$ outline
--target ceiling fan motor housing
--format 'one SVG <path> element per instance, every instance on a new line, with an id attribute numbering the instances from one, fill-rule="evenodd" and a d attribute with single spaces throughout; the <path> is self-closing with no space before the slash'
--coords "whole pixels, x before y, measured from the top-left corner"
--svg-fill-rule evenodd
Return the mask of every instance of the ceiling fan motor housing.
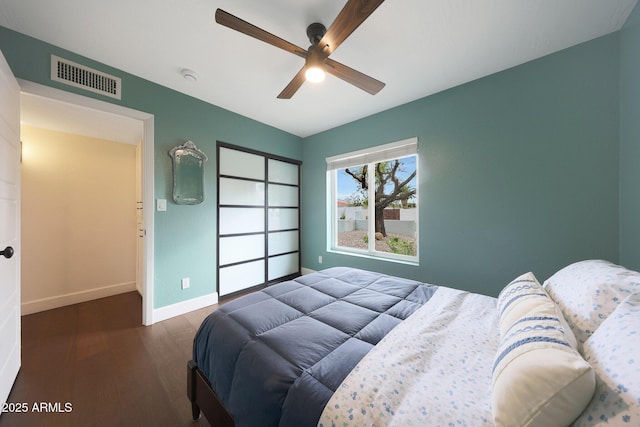
<path id="1" fill-rule="evenodd" d="M 306 32 L 309 39 L 312 45 L 316 45 L 322 38 L 326 34 L 326 29 L 324 25 L 320 23 L 311 23 L 307 28 Z"/>

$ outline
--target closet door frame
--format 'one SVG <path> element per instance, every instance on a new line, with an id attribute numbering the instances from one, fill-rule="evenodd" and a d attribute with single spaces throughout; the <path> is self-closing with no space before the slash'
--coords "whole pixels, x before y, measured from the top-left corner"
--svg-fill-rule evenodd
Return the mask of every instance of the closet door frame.
<path id="1" fill-rule="evenodd" d="M 217 291 L 221 298 L 232 296 L 238 293 L 263 287 L 300 276 L 301 268 L 300 250 L 301 246 L 301 211 L 300 207 L 301 193 L 301 161 L 219 141 L 217 141 L 216 154 L 216 186 L 217 190 L 216 203 L 216 222 L 217 228 L 216 251 L 217 255 L 216 268 Z M 246 154 L 262 157 L 264 162 L 264 172 L 262 178 L 237 176 L 229 174 L 221 173 L 221 149 L 233 150 Z M 264 242 L 263 255 L 229 263 L 221 264 L 221 239 L 237 237 L 251 238 L 253 236 L 264 236 Z M 259 263 L 261 260 L 264 264 L 263 279 L 261 283 L 226 292 L 221 281 L 221 269 L 252 263 Z M 263 204 L 229 204 L 221 203 L 222 186 L 220 182 L 224 180 L 234 180 L 251 184 L 262 184 L 264 191 Z M 230 233 L 221 232 L 225 226 L 221 221 L 221 210 L 226 208 L 235 209 L 261 209 L 263 213 L 262 231 L 248 231 L 236 230 Z M 297 209 L 296 228 L 270 229 L 269 213 L 271 209 Z M 297 168 L 296 184 L 286 183 L 270 180 L 269 169 L 270 160 L 293 165 Z M 270 278 L 269 265 L 269 260 L 292 255 L 297 257 L 297 271 L 283 276 Z M 297 233 L 297 249 L 286 252 L 270 254 L 269 249 L 270 236 L 281 235 L 292 232 Z M 294 188 L 297 199 L 297 205 L 270 205 L 270 186 L 281 189 Z M 261 228 L 256 223 L 254 228 Z M 275 243 L 276 239 L 270 239 Z"/>

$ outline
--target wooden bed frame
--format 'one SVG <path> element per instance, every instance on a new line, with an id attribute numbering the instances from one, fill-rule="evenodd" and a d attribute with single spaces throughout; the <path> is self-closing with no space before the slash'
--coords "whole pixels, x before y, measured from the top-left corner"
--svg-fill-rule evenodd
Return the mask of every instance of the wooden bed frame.
<path id="1" fill-rule="evenodd" d="M 236 427 L 233 419 L 217 396 L 206 378 L 195 362 L 192 360 L 187 363 L 187 394 L 192 406 L 192 414 L 193 420 L 198 420 L 202 412 L 212 427 Z"/>

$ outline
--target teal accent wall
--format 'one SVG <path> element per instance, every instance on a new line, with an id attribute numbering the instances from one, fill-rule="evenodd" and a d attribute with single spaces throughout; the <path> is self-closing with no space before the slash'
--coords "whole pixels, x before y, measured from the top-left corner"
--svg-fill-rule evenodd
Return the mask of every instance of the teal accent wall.
<path id="1" fill-rule="evenodd" d="M 314 270 L 343 264 L 494 295 L 513 278 L 531 270 L 542 281 L 562 266 L 574 261 L 591 258 L 619 259 L 619 75 L 619 34 L 615 33 L 522 65 L 307 138 L 303 141 L 303 266 Z M 419 212 L 420 266 L 413 266 L 326 252 L 326 157 L 407 138 L 414 136 L 419 139 Z M 318 263 L 318 255 L 323 255 L 323 265 Z"/>
<path id="2" fill-rule="evenodd" d="M 637 7 L 621 31 L 475 81 L 303 139 L 0 26 L 0 47 L 17 77 L 155 114 L 155 197 L 169 200 L 168 212 L 155 212 L 155 261 L 154 306 L 158 308 L 216 291 L 215 279 L 215 145 L 216 139 L 302 161 L 302 266 L 315 270 L 342 264 L 495 295 L 514 276 L 532 270 L 541 281 L 566 264 L 586 258 L 604 258 L 640 270 L 640 194 L 638 190 L 640 150 L 640 93 L 639 14 Z M 416 136 L 420 143 L 420 266 L 409 265 L 331 253 L 326 251 L 326 157 Z M 171 166 L 168 149 L 190 139 L 208 154 L 205 203 L 195 206 L 179 206 L 171 203 Z M 124 92 L 122 102 L 49 81 L 50 53 L 122 77 Z M 180 290 L 180 278 L 191 277 L 191 289 Z"/>
<path id="3" fill-rule="evenodd" d="M 636 6 L 621 31 L 621 67 L 620 90 L 620 257 L 620 262 L 629 268 L 640 271 L 640 7 Z"/>
<path id="4" fill-rule="evenodd" d="M 155 212 L 155 260 L 154 307 L 158 308 L 212 293 L 216 291 L 216 140 L 223 141 L 299 160 L 302 156 L 301 138 L 247 118 L 97 62 L 0 26 L 0 47 L 16 77 L 146 112 L 154 115 L 155 163 L 155 197 L 168 199 L 167 212 Z M 172 202 L 172 177 L 171 160 L 167 152 L 174 146 L 183 143 L 190 139 L 209 156 L 209 161 L 206 165 L 205 182 L 206 199 L 202 204 L 191 206 L 177 205 Z M 50 81 L 50 57 L 51 53 L 67 59 L 122 78 L 123 95 L 120 101 Z M 187 290 L 180 290 L 180 279 L 189 276 L 191 287 Z M 197 84 L 207 84 L 203 80 Z"/>

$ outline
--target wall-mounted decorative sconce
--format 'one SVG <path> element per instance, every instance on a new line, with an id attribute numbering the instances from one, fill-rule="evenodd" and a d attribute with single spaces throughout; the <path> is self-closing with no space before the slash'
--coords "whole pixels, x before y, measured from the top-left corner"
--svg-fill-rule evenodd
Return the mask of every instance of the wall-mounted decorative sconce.
<path id="1" fill-rule="evenodd" d="M 172 159 L 173 167 L 173 199 L 175 203 L 191 205 L 201 203 L 204 199 L 204 165 L 208 160 L 207 155 L 202 151 L 198 149 L 192 141 L 188 141 L 183 144 L 175 147 L 169 151 L 169 155 Z"/>

